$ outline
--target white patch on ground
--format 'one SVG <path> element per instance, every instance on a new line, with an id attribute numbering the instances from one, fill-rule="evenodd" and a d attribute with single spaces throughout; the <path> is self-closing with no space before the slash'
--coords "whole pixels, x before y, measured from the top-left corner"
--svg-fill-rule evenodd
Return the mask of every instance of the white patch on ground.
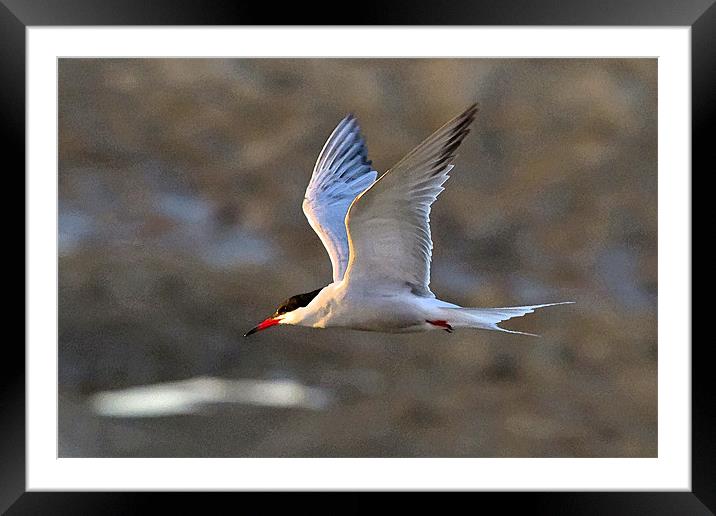
<path id="1" fill-rule="evenodd" d="M 112 417 L 154 417 L 180 415 L 196 413 L 208 404 L 225 403 L 232 403 L 285 408 L 296 408 L 312 410 L 322 410 L 332 403 L 332 396 L 323 389 L 306 386 L 296 381 L 287 379 L 273 380 L 230 380 L 212 377 L 198 377 L 182 381 L 141 386 L 120 390 L 98 392 L 90 397 L 90 405 L 97 415 Z"/>

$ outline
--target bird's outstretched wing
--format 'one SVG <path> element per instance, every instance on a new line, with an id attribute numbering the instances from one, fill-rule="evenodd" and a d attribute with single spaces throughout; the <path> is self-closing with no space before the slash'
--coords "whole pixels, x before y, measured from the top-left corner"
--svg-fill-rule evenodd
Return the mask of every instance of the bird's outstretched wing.
<path id="1" fill-rule="evenodd" d="M 394 290 L 407 287 L 417 295 L 434 297 L 429 288 L 432 245 L 429 217 L 431 206 L 441 191 L 451 169 L 456 150 L 468 132 L 477 112 L 477 105 L 472 105 L 464 112 L 440 128 L 383 175 L 369 188 L 357 197 L 350 207 L 346 220 L 346 225 L 350 248 L 350 258 L 345 277 L 348 284 L 352 287 L 363 285 Z"/>
<path id="2" fill-rule="evenodd" d="M 367 149 L 358 124 L 353 115 L 348 115 L 336 127 L 325 144 L 318 158 L 303 201 L 303 210 L 310 224 L 323 243 L 331 259 L 334 282 L 343 278 L 349 260 L 349 248 L 345 222 L 345 218 L 349 207 L 356 197 L 376 181 L 377 174 L 367 157 Z"/>

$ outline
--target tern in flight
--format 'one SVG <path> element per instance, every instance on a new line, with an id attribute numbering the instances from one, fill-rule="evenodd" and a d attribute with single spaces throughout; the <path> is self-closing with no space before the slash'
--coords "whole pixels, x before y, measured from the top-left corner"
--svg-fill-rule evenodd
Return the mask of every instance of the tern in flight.
<path id="1" fill-rule="evenodd" d="M 333 282 L 320 289 L 291 297 L 281 304 L 273 314 L 248 332 L 246 336 L 276 325 L 296 325 L 316 328 L 337 327 L 371 331 L 396 333 L 444 330 L 451 332 L 456 328 L 472 328 L 522 333 L 497 326 L 501 322 L 533 312 L 537 308 L 569 303 L 554 303 L 501 308 L 466 308 L 437 299 L 429 288 L 432 245 L 429 217 L 431 206 L 441 192 L 452 168 L 457 149 L 467 134 L 477 112 L 477 105 L 473 105 L 445 124 L 381 176 L 372 168 L 358 123 L 352 114 L 345 117 L 332 132 L 319 155 L 303 201 L 303 210 L 310 224 L 324 245 L 332 261 Z"/>

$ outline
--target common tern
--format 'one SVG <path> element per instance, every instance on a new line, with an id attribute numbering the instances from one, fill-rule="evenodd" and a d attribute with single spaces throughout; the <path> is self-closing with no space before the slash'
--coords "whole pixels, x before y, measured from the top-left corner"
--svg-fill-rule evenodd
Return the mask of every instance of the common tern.
<path id="1" fill-rule="evenodd" d="M 317 328 L 338 327 L 370 331 L 398 333 L 474 328 L 524 334 L 497 326 L 501 322 L 530 313 L 539 308 L 570 303 L 566 302 L 499 308 L 466 308 L 437 299 L 429 288 L 432 245 L 429 217 L 431 206 L 441 192 L 452 168 L 457 149 L 467 134 L 478 110 L 474 103 L 462 113 L 442 126 L 380 177 L 367 156 L 367 147 L 355 117 L 349 114 L 336 127 L 321 150 L 308 185 L 302 207 L 309 223 L 326 248 L 332 264 L 333 282 L 322 288 L 288 298 L 271 315 L 244 335 L 248 336 L 276 325 L 296 325 Z"/>

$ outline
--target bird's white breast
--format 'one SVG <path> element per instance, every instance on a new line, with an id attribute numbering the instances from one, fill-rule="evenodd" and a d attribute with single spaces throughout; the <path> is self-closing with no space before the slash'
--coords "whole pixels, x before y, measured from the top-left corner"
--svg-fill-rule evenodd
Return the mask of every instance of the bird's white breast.
<path id="1" fill-rule="evenodd" d="M 348 290 L 343 281 L 327 285 L 302 312 L 302 319 L 299 324 L 316 328 L 341 327 L 375 331 L 404 332 L 421 331 L 425 329 L 426 319 L 435 318 L 438 308 L 447 304 L 432 298 L 418 297 L 408 290 L 384 293 Z"/>

